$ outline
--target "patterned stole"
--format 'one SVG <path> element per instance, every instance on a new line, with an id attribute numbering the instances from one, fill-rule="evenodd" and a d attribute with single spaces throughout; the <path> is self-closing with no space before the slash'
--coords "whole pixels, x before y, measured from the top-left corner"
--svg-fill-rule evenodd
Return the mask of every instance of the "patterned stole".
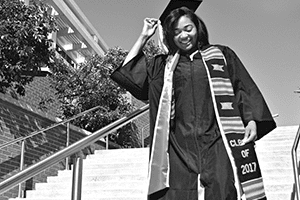
<path id="1" fill-rule="evenodd" d="M 240 116 L 238 108 L 235 102 L 235 98 L 227 67 L 226 59 L 220 49 L 214 46 L 210 46 L 210 47 L 201 52 L 203 61 L 207 71 L 212 98 L 215 112 L 218 124 L 225 147 L 234 171 L 235 181 L 235 186 L 238 192 L 238 199 L 240 199 L 243 192 L 247 200 L 261 200 L 266 199 L 262 178 L 254 146 L 254 142 L 241 146 L 241 142 L 244 136 L 245 130 L 244 125 Z"/>

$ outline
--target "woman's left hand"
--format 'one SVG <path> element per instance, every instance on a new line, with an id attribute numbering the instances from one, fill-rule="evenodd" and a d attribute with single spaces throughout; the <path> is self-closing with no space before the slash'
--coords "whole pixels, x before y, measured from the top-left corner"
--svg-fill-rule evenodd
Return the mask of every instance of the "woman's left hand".
<path id="1" fill-rule="evenodd" d="M 242 141 L 242 145 L 243 145 L 252 141 L 255 141 L 257 138 L 257 129 L 256 122 L 252 120 L 251 119 L 245 129 L 245 133 L 244 137 Z"/>

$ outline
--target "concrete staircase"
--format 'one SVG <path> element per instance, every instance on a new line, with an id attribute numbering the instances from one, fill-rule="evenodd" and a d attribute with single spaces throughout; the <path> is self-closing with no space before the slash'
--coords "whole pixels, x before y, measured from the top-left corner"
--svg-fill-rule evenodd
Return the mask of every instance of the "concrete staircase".
<path id="1" fill-rule="evenodd" d="M 83 172 L 82 195 L 82 200 L 146 200 L 147 176 L 147 166 L 149 150 L 147 147 L 143 149 L 132 149 L 106 150 L 96 151 L 94 155 L 89 155 L 83 162 L 84 171 Z M 258 142 L 256 148 L 261 168 L 268 200 L 295 200 L 293 193 L 294 190 L 293 185 L 294 181 L 291 154 L 291 148 L 299 126 L 286 126 L 277 128 Z M 35 190 L 26 192 L 27 196 L 26 200 L 70 200 L 71 196 L 71 183 L 72 171 L 59 171 L 58 176 L 54 177 L 48 177 L 47 183 L 38 183 Z"/>
<path id="2" fill-rule="evenodd" d="M 87 156 L 87 158 L 83 160 L 82 189 L 82 200 L 147 200 L 146 190 L 149 148 L 140 148 L 138 149 L 129 149 L 105 150 L 95 151 L 95 154 Z M 47 183 L 37 183 L 35 186 L 35 190 L 26 191 L 26 200 L 71 200 L 72 175 L 72 171 L 68 170 L 64 171 L 59 171 L 57 176 L 47 178 Z"/>
<path id="3" fill-rule="evenodd" d="M 294 200 L 294 181 L 294 177 L 293 172 L 291 151 L 298 128 L 298 126 L 282 126 L 277 128 L 257 142 L 256 145 L 257 145 L 256 150 L 261 169 L 265 187 L 266 193 L 268 200 Z"/>

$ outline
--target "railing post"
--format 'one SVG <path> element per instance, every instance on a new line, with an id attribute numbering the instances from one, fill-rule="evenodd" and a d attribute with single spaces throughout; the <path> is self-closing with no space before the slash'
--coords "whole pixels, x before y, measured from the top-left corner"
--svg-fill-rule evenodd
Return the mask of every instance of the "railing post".
<path id="1" fill-rule="evenodd" d="M 82 177 L 83 161 L 81 157 L 80 156 L 76 156 L 73 160 L 74 160 L 73 167 L 72 187 L 72 196 L 71 200 L 81 200 L 82 188 Z"/>
<path id="2" fill-rule="evenodd" d="M 294 143 L 292 148 L 292 152 L 293 169 L 294 173 L 295 187 L 295 195 L 297 198 L 297 200 L 299 200 L 300 187 L 299 174 L 299 167 L 297 159 L 297 150 L 300 138 L 300 124 L 294 141 Z"/>
<path id="3" fill-rule="evenodd" d="M 144 148 L 144 129 L 143 127 L 141 136 L 142 142 L 142 148 Z"/>
<path id="4" fill-rule="evenodd" d="M 66 147 L 68 147 L 70 142 L 70 124 L 71 123 L 67 122 L 67 134 L 66 143 Z M 66 157 L 65 161 L 66 163 L 66 168 L 64 169 L 69 170 L 70 170 L 69 161 L 69 157 Z"/>
<path id="5" fill-rule="evenodd" d="M 26 141 L 22 140 L 21 145 L 21 151 L 20 166 L 20 171 L 24 170 L 23 169 L 24 163 L 24 158 L 25 146 L 25 142 Z M 22 183 L 20 183 L 19 186 L 18 197 L 21 198 L 23 197 L 22 192 Z"/>
<path id="6" fill-rule="evenodd" d="M 108 135 L 105 137 L 106 141 L 106 150 L 108 150 L 109 146 L 109 139 Z"/>

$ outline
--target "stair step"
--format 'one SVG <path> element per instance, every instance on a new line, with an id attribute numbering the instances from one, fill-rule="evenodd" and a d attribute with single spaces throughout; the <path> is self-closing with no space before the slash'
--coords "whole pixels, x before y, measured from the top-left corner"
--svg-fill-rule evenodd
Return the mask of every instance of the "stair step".
<path id="1" fill-rule="evenodd" d="M 145 185 L 145 181 L 129 181 L 131 182 L 125 181 L 107 181 L 105 182 L 86 182 L 82 184 L 82 187 L 83 189 L 88 188 L 94 188 L 109 189 L 113 188 L 118 189 L 125 188 L 123 189 L 138 188 L 143 188 Z M 66 184 L 48 183 L 40 183 L 36 184 L 36 190 L 48 190 L 52 189 L 54 190 L 65 189 L 63 190 L 71 189 L 71 184 Z"/>
<path id="2" fill-rule="evenodd" d="M 275 135 L 271 133 L 270 135 L 267 135 L 262 138 L 258 141 L 256 142 L 268 142 L 279 141 L 288 142 L 292 141 L 293 142 L 295 138 L 296 134 L 296 130 L 293 134 L 286 134 L 280 133 L 279 135 Z"/>
<path id="3" fill-rule="evenodd" d="M 116 159 L 115 157 L 105 158 L 93 156 L 91 156 L 87 159 L 83 160 L 83 161 L 85 165 L 94 164 L 105 164 L 122 163 L 139 162 L 144 162 L 142 163 L 148 162 L 149 159 L 145 156 L 131 157 L 127 157 L 125 156 L 121 158 Z"/>
<path id="4" fill-rule="evenodd" d="M 122 174 L 124 175 L 114 176 L 109 175 L 105 175 L 91 176 L 93 175 L 87 176 L 83 176 L 82 179 L 83 182 L 90 182 L 95 181 L 93 182 L 102 181 L 133 181 L 146 180 L 147 176 L 147 174 L 143 175 L 133 174 L 127 174 L 129 175 Z M 52 183 L 58 183 L 60 182 L 65 183 L 70 183 L 72 178 L 73 177 L 61 177 L 57 176 L 59 177 L 49 177 L 47 178 L 47 182 Z"/>
<path id="5" fill-rule="evenodd" d="M 124 197 L 98 197 L 98 196 L 90 198 L 83 198 L 80 200 L 126 200 L 147 200 L 147 196 L 146 198 L 143 194 L 143 196 L 129 197 L 130 196 Z M 40 200 L 70 200 L 70 197 L 66 198 L 58 198 L 54 199 L 50 197 L 51 198 L 43 197 L 34 197 L 30 198 L 10 198 L 9 200 Z"/>
<path id="6" fill-rule="evenodd" d="M 272 186 L 266 187 L 265 188 L 267 192 L 271 193 L 281 191 L 286 192 L 290 192 L 290 194 L 293 190 L 293 184 L 289 183 L 284 183 L 278 182 L 280 183 L 273 183 Z"/>
<path id="7" fill-rule="evenodd" d="M 98 168 L 95 169 L 91 168 L 85 168 L 83 169 L 83 173 L 84 177 L 86 175 L 90 176 L 91 175 L 112 175 L 131 174 L 147 174 L 148 169 L 146 164 L 143 166 L 135 168 L 123 168 L 125 169 L 119 168 L 104 169 Z M 64 177 L 70 177 L 72 176 L 72 172 L 58 172 L 59 176 Z"/>
<path id="8" fill-rule="evenodd" d="M 260 154 L 265 153 L 272 153 L 284 155 L 291 155 L 291 152 L 292 146 L 284 145 L 284 144 L 280 146 L 272 146 L 274 145 L 266 146 L 258 146 L 256 147 L 256 151 L 262 153 Z"/>
<path id="9" fill-rule="evenodd" d="M 291 197 L 291 193 L 289 192 L 282 192 L 278 193 L 280 192 L 274 193 L 276 192 L 268 193 L 266 191 L 266 196 L 268 200 L 289 200 L 293 199 Z"/>
<path id="10" fill-rule="evenodd" d="M 273 135 L 275 134 L 271 135 L 267 135 L 265 136 L 260 140 L 258 142 L 262 141 L 265 142 L 270 141 L 268 142 L 277 141 L 281 141 L 285 142 L 294 141 L 296 135 L 296 131 L 295 134 L 289 134 L 287 135 L 288 134 Z"/>
<path id="11" fill-rule="evenodd" d="M 290 155 L 278 154 L 280 155 L 268 154 L 255 151 L 257 152 L 258 161 L 259 159 L 260 163 L 263 162 L 272 162 L 274 161 L 287 162 L 291 164 L 292 162 L 292 157 Z"/>
<path id="12" fill-rule="evenodd" d="M 279 168 L 287 168 L 292 169 L 291 163 L 292 165 L 291 161 L 282 161 L 274 160 L 276 161 L 260 162 L 259 164 L 261 169 L 274 168 L 274 167 Z"/>
<path id="13" fill-rule="evenodd" d="M 142 175 L 146 175 L 148 170 L 147 165 L 146 167 L 126 169 L 123 169 L 123 170 L 119 168 L 115 169 L 108 169 L 102 170 L 104 169 L 85 169 L 83 173 L 84 177 L 86 175 L 110 175 L 108 174 L 115 175 L 129 174 L 138 175 L 136 174 Z"/>
<path id="14" fill-rule="evenodd" d="M 260 143 L 256 145 L 256 150 L 262 152 L 280 152 L 284 151 L 284 152 L 285 155 L 289 155 L 291 154 L 292 144 L 286 143 L 277 143 L 277 142 L 273 144 L 269 143 L 265 144 L 264 143 Z M 289 154 L 285 154 L 287 151 L 288 153 Z"/>
<path id="15" fill-rule="evenodd" d="M 275 183 L 292 183 L 294 182 L 294 178 L 293 174 L 289 174 L 281 175 L 281 176 L 279 175 L 271 176 L 267 174 L 262 171 L 262 174 L 263 180 L 265 183 L 269 183 L 268 185 L 272 183 L 272 184 Z"/>
<path id="16" fill-rule="evenodd" d="M 293 171 L 291 167 L 287 168 L 277 168 L 274 166 L 273 168 L 263 169 L 262 171 L 265 175 L 266 176 L 277 176 L 281 175 L 279 176 L 285 175 L 283 176 L 289 175 L 287 174 L 293 175 Z"/>
<path id="17" fill-rule="evenodd" d="M 117 190 L 113 188 L 109 189 L 90 188 L 87 190 L 82 190 L 82 197 L 85 198 L 90 197 L 88 198 L 94 199 L 92 198 L 98 196 L 113 197 L 132 196 L 141 196 L 145 194 L 145 187 L 144 187 L 140 189 L 117 189 Z M 34 197 L 41 197 L 39 196 L 47 197 L 60 198 L 64 198 L 70 196 L 71 192 L 71 190 L 64 190 L 60 189 L 62 190 L 52 190 L 36 191 L 38 190 L 27 191 L 27 197 L 31 198 Z"/>
<path id="18" fill-rule="evenodd" d="M 293 158 L 289 155 L 291 155 L 291 151 L 289 150 L 279 150 L 275 151 L 277 150 L 271 151 L 262 151 L 257 149 L 256 151 L 258 159 L 259 158 L 266 158 L 275 157 L 275 158 L 279 156 L 283 156 L 284 155 L 290 157 L 291 160 Z M 262 161 L 263 163 L 263 160 Z"/>
<path id="19" fill-rule="evenodd" d="M 132 196 L 114 197 L 101 197 L 97 196 L 91 197 L 82 197 L 81 200 L 147 200 L 147 196 L 146 198 L 145 195 L 142 195 L 138 196 Z M 11 198 L 8 200 L 70 200 L 70 195 L 67 197 L 56 197 L 55 199 L 51 197 L 26 197 L 25 199 L 23 198 Z"/>
<path id="20" fill-rule="evenodd" d="M 103 169 L 120 168 L 122 169 L 127 168 L 135 168 L 148 166 L 148 163 L 146 162 L 136 162 L 120 163 L 106 163 L 108 164 L 103 163 L 99 163 L 95 162 L 95 163 L 88 165 L 84 165 L 84 168 L 87 169 Z"/>
<path id="21" fill-rule="evenodd" d="M 148 155 L 149 153 L 149 148 L 136 148 L 134 149 L 120 149 L 102 150 L 96 150 L 93 155 L 97 156 L 98 155 L 108 156 L 121 157 L 124 155 L 128 156 L 132 156 L 134 157 L 138 155 Z"/>

